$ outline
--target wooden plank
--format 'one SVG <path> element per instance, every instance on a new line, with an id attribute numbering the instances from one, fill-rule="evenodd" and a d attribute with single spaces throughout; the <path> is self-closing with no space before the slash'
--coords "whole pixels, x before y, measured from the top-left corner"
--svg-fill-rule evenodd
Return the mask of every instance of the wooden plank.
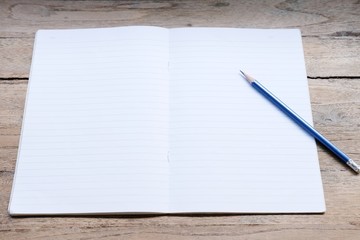
<path id="1" fill-rule="evenodd" d="M 360 110 L 360 99 L 359 95 L 360 87 L 360 81 L 357 79 L 309 79 L 310 93 L 312 104 L 313 116 L 316 127 L 324 128 L 324 130 L 338 138 L 341 137 L 337 132 L 338 131 L 351 133 L 358 130 L 360 126 L 359 122 Z M 0 110 L 0 134 L 11 134 L 18 133 L 21 126 L 22 116 L 24 106 L 27 84 L 27 80 L 13 80 L 11 81 L 0 81 Z"/>
<path id="2" fill-rule="evenodd" d="M 4 146 L 3 144 L 4 138 L 3 136 L 7 135 L 11 136 L 14 135 L 18 135 L 20 130 L 22 120 L 22 116 L 24 107 L 26 91 L 27 87 L 27 81 L 23 80 L 15 80 L 11 81 L 0 81 L 0 134 L 2 134 L 0 146 L 0 148 Z"/>
<path id="3" fill-rule="evenodd" d="M 360 78 L 360 37 L 356 40 L 355 38 L 339 37 L 322 38 L 314 37 L 305 37 L 303 39 L 304 54 L 307 72 L 307 76 L 314 78 L 318 77 L 322 78 L 335 77 L 356 77 Z"/>
<path id="4" fill-rule="evenodd" d="M 0 71 L 0 79 L 24 78 L 28 78 L 29 73 L 30 69 L 31 59 L 33 46 L 34 38 L 6 38 L 8 37 L 2 38 L 0 36 L 0 54 L 1 58 Z"/>
<path id="5" fill-rule="evenodd" d="M 53 1 L 42 0 L 27 2 L 16 0 L 1 1 L 0 14 L 2 21 L 2 26 L 0 30 L 0 36 L 7 37 L 29 37 L 39 28 L 59 28 L 102 27 L 132 25 L 157 25 L 167 27 L 194 26 L 228 27 L 287 28 L 301 28 L 305 36 L 335 36 L 358 37 L 358 33 L 360 5 L 355 1 L 342 1 L 340 6 L 338 1 L 287 1 L 275 0 L 271 1 L 233 0 L 206 0 L 199 1 L 183 0 L 161 1 Z"/>
<path id="6" fill-rule="evenodd" d="M 360 233 L 360 206 L 357 201 L 360 197 L 360 186 L 357 181 L 352 181 L 354 177 L 353 173 L 322 148 L 318 148 L 327 205 L 327 214 L 311 215 L 246 215 L 224 216 L 163 216 L 138 218 L 134 217 L 88 218 L 81 217 L 73 218 L 10 218 L 6 212 L 9 199 L 17 152 L 17 143 L 20 131 L 27 81 L 0 81 L 0 88 L 0 108 L 1 115 L 0 122 L 0 187 L 2 191 L 0 198 L 0 235 L 5 239 L 33 238 L 48 239 L 70 239 L 93 238 L 116 239 L 120 238 L 135 239 L 143 238 L 152 239 L 186 239 L 190 237 L 208 239 L 237 239 L 241 237 L 248 239 L 275 239 L 284 238 L 301 239 L 305 236 L 318 239 L 352 239 Z M 360 159 L 360 131 L 358 119 L 360 115 L 360 100 L 357 96 L 360 88 L 360 82 L 355 79 L 309 79 L 315 125 L 326 135 L 334 141 L 355 159 Z"/>
<path id="7" fill-rule="evenodd" d="M 351 38 L 334 37 L 321 39 L 316 37 L 303 37 L 303 42 L 305 59 L 308 77 L 319 77 L 324 78 L 337 76 L 338 77 L 345 77 L 360 76 L 360 45 L 359 41 L 355 41 Z M 0 71 L 0 78 L 28 78 L 30 69 L 32 50 L 34 38 L 0 38 L 0 55 L 5 57 L 1 60 Z"/>
<path id="8" fill-rule="evenodd" d="M 0 30 L 0 53 L 3 58 L 0 67 L 0 78 L 27 78 L 29 72 L 33 41 L 36 30 L 46 28 L 65 28 L 110 27 L 129 25 L 154 25 L 167 27 L 202 26 L 266 28 L 300 28 L 304 37 L 304 46 L 308 75 L 312 77 L 345 76 L 360 76 L 359 59 L 360 52 L 359 43 L 360 32 L 356 26 L 360 26 L 359 14 L 360 4 L 344 1 L 339 9 L 337 1 L 330 1 L 322 4 L 320 9 L 318 1 L 295 2 L 291 1 L 270 1 L 266 2 L 252 1 L 148 1 L 80 1 L 34 1 L 27 3 L 18 1 L 1 1 L 0 16 L 2 23 Z"/>

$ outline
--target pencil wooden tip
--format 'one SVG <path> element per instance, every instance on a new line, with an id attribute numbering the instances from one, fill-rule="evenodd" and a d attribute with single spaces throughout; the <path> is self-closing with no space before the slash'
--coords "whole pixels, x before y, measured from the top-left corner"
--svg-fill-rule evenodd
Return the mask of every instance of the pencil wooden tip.
<path id="1" fill-rule="evenodd" d="M 241 70 L 240 71 L 240 72 L 244 79 L 248 81 L 250 84 L 254 82 L 256 80 L 254 78 L 245 73 Z"/>

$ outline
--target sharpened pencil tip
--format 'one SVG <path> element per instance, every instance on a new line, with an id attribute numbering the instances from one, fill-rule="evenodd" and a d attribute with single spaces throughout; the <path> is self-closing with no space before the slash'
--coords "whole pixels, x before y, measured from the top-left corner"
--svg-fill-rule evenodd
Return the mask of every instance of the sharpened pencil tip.
<path id="1" fill-rule="evenodd" d="M 245 80 L 247 80 L 250 84 L 254 82 L 256 80 L 250 76 L 242 71 L 243 70 L 239 70 Z"/>

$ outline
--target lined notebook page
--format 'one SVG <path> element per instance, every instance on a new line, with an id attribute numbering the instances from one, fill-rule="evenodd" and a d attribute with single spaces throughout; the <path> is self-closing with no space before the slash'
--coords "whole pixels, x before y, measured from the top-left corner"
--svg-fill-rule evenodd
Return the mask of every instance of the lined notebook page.
<path id="1" fill-rule="evenodd" d="M 298 30 L 259 30 L 199 28 L 171 29 L 170 38 L 170 153 L 170 209 L 174 212 L 248 212 L 252 213 L 281 212 L 324 212 L 325 208 L 315 141 L 259 94 L 239 75 L 239 68 L 257 79 L 308 121 L 312 122 L 310 105 L 300 33 Z"/>
<path id="2" fill-rule="evenodd" d="M 168 82 L 169 38 L 167 29 L 151 27 L 127 27 L 103 29 L 41 31 L 37 33 L 19 152 L 13 190 L 9 210 L 12 215 L 21 214 L 135 212 L 159 212 L 168 210 L 168 165 L 167 161 L 168 141 Z"/>
<path id="3" fill-rule="evenodd" d="M 169 30 L 155 27 L 127 27 L 104 29 L 39 31 L 36 38 L 17 164 L 9 210 L 12 215 L 33 214 L 59 214 L 173 212 L 322 212 L 325 208 L 315 142 L 252 88 L 239 74 L 240 68 L 259 80 L 281 99 L 307 120 L 312 121 L 300 33 L 296 30 L 207 29 L 195 28 Z"/>

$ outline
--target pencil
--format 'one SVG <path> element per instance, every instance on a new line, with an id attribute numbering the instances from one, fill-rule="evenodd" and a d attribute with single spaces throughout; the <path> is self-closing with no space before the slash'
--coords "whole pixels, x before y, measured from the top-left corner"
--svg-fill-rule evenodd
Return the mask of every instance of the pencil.
<path id="1" fill-rule="evenodd" d="M 289 117 L 304 130 L 313 137 L 319 142 L 333 153 L 357 173 L 360 173 L 360 167 L 349 157 L 332 143 L 316 130 L 308 123 L 290 108 L 261 84 L 257 80 L 240 70 L 241 73 L 244 79 L 248 81 L 251 85 L 254 88 L 267 99 L 271 102 L 284 113 Z"/>

